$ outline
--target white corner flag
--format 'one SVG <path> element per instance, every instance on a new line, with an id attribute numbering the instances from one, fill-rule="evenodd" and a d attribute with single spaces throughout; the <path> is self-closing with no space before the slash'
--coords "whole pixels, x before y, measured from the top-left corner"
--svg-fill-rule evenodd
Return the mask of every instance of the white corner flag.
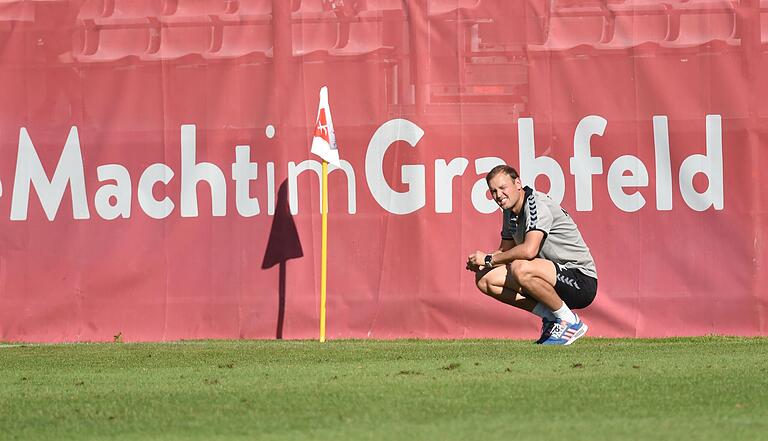
<path id="1" fill-rule="evenodd" d="M 326 342 L 326 308 L 327 286 L 327 264 L 328 236 L 327 232 L 328 216 L 328 163 L 340 168 L 340 162 L 329 104 L 327 87 L 323 86 L 320 91 L 320 97 L 318 111 L 311 148 L 311 152 L 323 158 L 322 166 L 321 191 L 322 196 L 321 209 L 322 218 L 321 225 L 321 256 L 320 287 L 320 331 L 319 342 Z"/>
<path id="2" fill-rule="evenodd" d="M 323 86 L 320 91 L 320 98 L 313 139 L 310 152 L 317 155 L 327 162 L 337 167 L 340 167 L 339 156 L 337 148 L 336 139 L 328 99 L 328 91 L 326 86 Z"/>

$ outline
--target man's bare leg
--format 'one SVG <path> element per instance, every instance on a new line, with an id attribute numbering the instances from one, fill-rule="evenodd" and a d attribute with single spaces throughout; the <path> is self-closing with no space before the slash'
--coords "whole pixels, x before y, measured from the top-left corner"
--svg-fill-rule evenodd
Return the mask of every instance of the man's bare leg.
<path id="1" fill-rule="evenodd" d="M 588 328 L 570 309 L 558 295 L 554 288 L 557 281 L 557 274 L 554 262 L 543 259 L 515 261 L 508 265 L 477 273 L 476 282 L 479 289 L 486 294 L 506 304 L 534 313 L 544 319 L 541 338 L 535 343 L 544 344 L 569 345 L 585 334 Z"/>
<path id="2" fill-rule="evenodd" d="M 557 310 L 562 306 L 563 302 L 554 290 L 554 286 L 556 282 L 556 272 L 553 262 L 543 259 L 535 259 L 530 261 L 524 260 L 514 262 L 506 266 L 495 267 L 491 270 L 478 273 L 476 279 L 477 286 L 483 292 L 505 303 L 530 311 L 538 301 L 551 310 Z"/>
<path id="3" fill-rule="evenodd" d="M 577 320 L 575 315 L 557 294 L 554 288 L 557 281 L 555 263 L 545 259 L 535 259 L 531 260 L 517 260 L 504 267 L 497 267 L 492 270 L 478 273 L 476 280 L 478 288 L 483 292 L 492 297 L 507 304 L 532 312 L 538 303 L 548 310 L 555 316 L 567 322 L 571 323 Z"/>

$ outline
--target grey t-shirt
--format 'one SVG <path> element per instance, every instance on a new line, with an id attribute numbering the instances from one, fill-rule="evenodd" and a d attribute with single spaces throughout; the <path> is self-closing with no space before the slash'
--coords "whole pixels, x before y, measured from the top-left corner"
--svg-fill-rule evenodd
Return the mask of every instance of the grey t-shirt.
<path id="1" fill-rule="evenodd" d="M 503 210 L 503 224 L 501 234 L 502 239 L 509 240 L 514 240 L 517 245 L 523 243 L 525 234 L 530 231 L 535 230 L 543 232 L 545 236 L 538 257 L 549 260 L 566 268 L 576 269 L 589 276 L 597 278 L 597 272 L 593 258 L 576 225 L 568 213 L 544 193 L 533 190 L 528 186 L 524 187 L 525 199 L 521 213 L 518 217 L 510 210 Z"/>

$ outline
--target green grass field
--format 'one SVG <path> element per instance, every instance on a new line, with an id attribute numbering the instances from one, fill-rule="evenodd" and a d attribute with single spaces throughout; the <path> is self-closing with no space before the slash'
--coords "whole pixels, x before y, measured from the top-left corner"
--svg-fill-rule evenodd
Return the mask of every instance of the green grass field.
<path id="1" fill-rule="evenodd" d="M 333 341 L 323 344 L 305 341 L 219 341 L 143 344 L 3 345 L 0 349 L 0 440 L 114 439 L 119 440 L 338 440 L 383 439 L 406 440 L 530 440 L 553 439 L 594 440 L 768 440 L 768 339 L 710 337 L 660 340 L 583 339 L 571 347 L 541 347 L 526 341 L 477 340 L 461 341 Z"/>

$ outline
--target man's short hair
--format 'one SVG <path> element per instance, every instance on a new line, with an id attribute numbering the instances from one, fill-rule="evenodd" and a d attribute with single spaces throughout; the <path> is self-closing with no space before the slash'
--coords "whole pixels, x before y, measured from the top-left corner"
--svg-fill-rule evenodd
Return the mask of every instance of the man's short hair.
<path id="1" fill-rule="evenodd" d="M 499 165 L 490 170 L 486 177 L 486 181 L 489 185 L 491 179 L 492 179 L 501 172 L 511 177 L 513 180 L 519 178 L 519 175 L 516 169 L 508 165 Z"/>

